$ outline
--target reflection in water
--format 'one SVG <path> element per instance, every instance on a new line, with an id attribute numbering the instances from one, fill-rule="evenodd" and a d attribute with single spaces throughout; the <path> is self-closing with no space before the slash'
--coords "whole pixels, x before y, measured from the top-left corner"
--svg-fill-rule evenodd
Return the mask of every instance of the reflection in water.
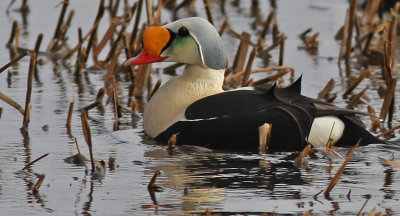
<path id="1" fill-rule="evenodd" d="M 296 155 L 287 154 L 277 155 L 242 155 L 210 152 L 186 154 L 178 151 L 175 155 L 169 155 L 166 149 L 159 149 L 146 152 L 145 155 L 161 161 L 155 166 L 149 167 L 153 170 L 158 170 L 162 171 L 164 179 L 160 180 L 162 187 L 176 190 L 180 192 L 181 208 L 184 211 L 192 211 L 202 209 L 219 209 L 224 202 L 227 193 L 237 193 L 234 191 L 251 190 L 256 196 L 263 197 L 269 197 L 273 199 L 301 199 L 301 190 L 294 187 L 289 190 L 288 185 L 296 186 L 308 184 L 309 180 L 307 176 L 303 176 L 302 170 L 294 165 L 293 160 Z"/>
<path id="2" fill-rule="evenodd" d="M 163 174 L 157 182 L 165 190 L 158 195 L 165 198 L 159 202 L 153 202 L 158 206 L 167 206 L 188 213 L 194 213 L 203 212 L 208 209 L 214 211 L 221 211 L 227 203 L 231 202 L 237 197 L 241 200 L 252 199 L 285 202 L 295 201 L 296 207 L 290 207 L 291 211 L 302 211 L 308 208 L 318 208 L 322 207 L 334 215 L 344 211 L 354 210 L 354 205 L 361 207 L 363 202 L 368 202 L 370 198 L 377 199 L 369 194 L 366 198 L 358 189 L 361 185 L 369 185 L 376 188 L 376 182 L 367 179 L 363 181 L 357 180 L 357 176 L 361 173 L 369 175 L 371 165 L 367 163 L 367 167 L 360 166 L 359 158 L 354 158 L 354 162 L 349 164 L 334 190 L 330 193 L 330 197 L 325 197 L 319 193 L 324 191 L 330 180 L 342 163 L 342 159 L 325 159 L 323 155 L 318 153 L 308 160 L 307 166 L 301 167 L 295 166 L 294 159 L 297 153 L 290 153 L 267 155 L 242 154 L 211 152 L 207 151 L 201 152 L 195 146 L 190 153 L 190 147 L 177 148 L 173 155 L 168 154 L 167 147 L 160 149 L 155 149 L 145 152 L 145 156 L 155 160 L 156 164 L 150 166 L 146 165 L 150 170 L 160 170 Z M 393 182 L 393 170 L 386 168 L 383 185 L 384 199 L 393 201 L 397 195 L 395 190 L 389 190 Z M 364 147 L 357 153 L 368 157 L 368 152 L 374 150 Z M 338 149 L 339 154 L 344 155 L 348 154 L 348 149 Z M 275 210 L 267 205 L 264 209 Z M 171 204 L 179 200 L 179 205 Z M 174 195 L 168 195 L 172 190 Z M 392 211 L 388 206 L 387 211 Z"/>
<path id="3" fill-rule="evenodd" d="M 83 204 L 82 209 L 82 214 L 85 215 L 92 215 L 90 214 L 91 210 L 91 206 L 93 201 L 93 180 L 90 180 L 89 183 L 90 184 L 89 188 L 89 192 L 87 196 L 88 198 L 88 200 Z M 84 181 L 86 185 L 86 178 Z"/>
<path id="4" fill-rule="evenodd" d="M 393 199 L 394 194 L 395 196 L 395 191 L 391 189 L 392 185 L 393 177 L 393 170 L 390 168 L 384 170 L 385 175 L 384 180 L 383 188 L 381 190 L 385 192 L 384 197 L 384 199 Z"/>

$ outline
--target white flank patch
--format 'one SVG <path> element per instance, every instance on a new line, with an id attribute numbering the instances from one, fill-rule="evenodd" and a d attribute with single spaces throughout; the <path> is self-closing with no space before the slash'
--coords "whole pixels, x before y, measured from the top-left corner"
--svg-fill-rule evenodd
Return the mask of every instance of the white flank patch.
<path id="1" fill-rule="evenodd" d="M 327 143 L 329 138 L 333 138 L 333 143 L 335 143 L 340 139 L 343 134 L 343 133 L 345 126 L 342 120 L 335 116 L 325 116 L 323 117 L 319 117 L 314 119 L 308 138 L 308 142 L 312 144 L 315 147 L 325 147 Z"/>

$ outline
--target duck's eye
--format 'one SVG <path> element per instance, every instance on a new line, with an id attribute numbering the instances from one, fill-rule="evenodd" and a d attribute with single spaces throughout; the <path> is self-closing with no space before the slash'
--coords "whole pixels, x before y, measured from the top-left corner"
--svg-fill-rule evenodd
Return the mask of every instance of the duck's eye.
<path id="1" fill-rule="evenodd" d="M 182 37 L 185 37 L 189 35 L 189 32 L 187 28 L 185 27 L 180 27 L 178 30 L 178 35 Z"/>

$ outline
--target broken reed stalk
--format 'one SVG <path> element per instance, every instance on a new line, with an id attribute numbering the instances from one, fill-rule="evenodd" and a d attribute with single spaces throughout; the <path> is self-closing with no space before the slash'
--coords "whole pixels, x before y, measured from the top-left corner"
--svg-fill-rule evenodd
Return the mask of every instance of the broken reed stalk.
<path id="1" fill-rule="evenodd" d="M 111 58 L 112 56 L 110 63 L 109 63 L 107 72 L 104 78 L 104 79 L 106 86 L 111 82 L 113 81 L 111 80 L 115 78 L 114 74 L 118 66 L 118 59 L 119 55 L 110 55 Z M 116 47 L 113 52 L 116 53 L 120 53 L 122 49 L 122 47 L 118 44 L 120 43 L 113 43 L 117 46 Z"/>
<path id="2" fill-rule="evenodd" d="M 107 91 L 105 87 L 103 87 L 99 89 L 97 95 L 96 94 L 96 98 L 95 102 L 92 103 L 88 105 L 83 108 L 86 112 L 87 111 L 97 106 L 102 104 L 103 98 L 106 92 Z"/>
<path id="3" fill-rule="evenodd" d="M 258 80 L 253 83 L 255 85 L 263 84 L 264 83 L 273 82 L 277 80 L 288 73 L 290 71 L 286 70 L 283 70 L 279 71 L 275 74 L 262 79 Z"/>
<path id="4" fill-rule="evenodd" d="M 368 216 L 370 216 L 379 215 L 374 213 L 376 213 L 376 207 L 375 207 L 366 215 Z"/>
<path id="5" fill-rule="evenodd" d="M 94 42 L 95 44 L 95 40 L 97 33 L 97 29 L 98 25 L 94 24 L 96 25 L 94 25 L 95 27 L 89 38 L 85 53 L 86 54 L 84 58 L 83 59 L 83 63 L 86 63 L 92 47 L 93 45 Z M 95 59 L 94 59 L 95 61 L 97 60 Z M 98 23 L 100 22 L 95 22 Z"/>
<path id="6" fill-rule="evenodd" d="M 380 162 L 387 165 L 394 166 L 400 168 L 400 163 L 394 161 L 379 157 Z"/>
<path id="7" fill-rule="evenodd" d="M 368 112 L 371 116 L 370 115 L 371 125 L 371 131 L 376 132 L 378 128 L 380 128 L 381 123 L 379 119 L 376 117 L 376 113 L 373 107 L 372 107 L 368 105 L 367 110 L 368 108 Z"/>
<path id="8" fill-rule="evenodd" d="M 390 23 L 390 25 L 388 31 L 389 32 L 385 31 L 386 34 L 384 34 L 385 40 L 385 44 L 384 48 L 385 54 L 385 67 L 383 68 L 386 68 L 385 73 L 385 78 L 387 82 L 393 77 L 394 56 L 397 43 L 397 15 L 399 10 L 400 4 L 399 2 L 397 2 L 392 12 L 392 17 Z"/>
<path id="9" fill-rule="evenodd" d="M 370 31 L 366 36 L 366 40 L 364 44 L 364 48 L 363 46 L 362 51 L 363 55 L 367 55 L 366 56 L 370 54 L 370 50 L 369 48 L 374 35 L 376 30 L 377 25 L 373 25 L 371 30 Z"/>
<path id="10" fill-rule="evenodd" d="M 148 97 L 147 100 L 150 101 L 151 97 L 155 94 L 160 87 L 162 82 L 160 78 L 156 83 L 154 87 Z"/>
<path id="11" fill-rule="evenodd" d="M 120 19 L 118 18 L 113 18 L 108 29 L 101 40 L 100 41 L 97 45 L 93 52 L 93 57 L 97 59 L 97 57 L 102 50 L 113 35 L 116 28 L 117 24 L 118 23 Z"/>
<path id="12" fill-rule="evenodd" d="M 27 104 L 26 105 L 24 115 L 23 125 L 22 125 L 21 129 L 26 130 L 27 130 L 27 129 L 29 125 L 30 119 L 30 115 L 31 109 L 32 107 L 30 103 L 29 103 Z"/>
<path id="13" fill-rule="evenodd" d="M 297 163 L 302 163 L 306 161 L 306 157 L 309 153 L 311 149 L 311 145 L 309 143 L 295 159 L 294 162 Z"/>
<path id="14" fill-rule="evenodd" d="M 28 54 L 30 53 L 28 52 L 22 52 L 19 56 L 15 57 L 8 63 L 2 67 L 0 69 L 0 74 L 4 71 L 9 67 L 12 65 L 13 65 Z"/>
<path id="15" fill-rule="evenodd" d="M 114 116 L 117 120 L 122 116 L 121 114 L 119 102 L 118 93 L 118 85 L 116 80 L 115 77 L 112 80 L 112 92 L 114 112 Z"/>
<path id="16" fill-rule="evenodd" d="M 63 5 L 55 30 L 53 37 L 50 42 L 48 46 L 47 51 L 50 51 L 54 49 L 56 45 L 61 31 L 61 27 L 65 16 L 65 13 L 69 4 L 69 0 L 65 0 L 64 2 L 63 0 Z"/>
<path id="17" fill-rule="evenodd" d="M 31 105 L 30 106 L 32 87 L 33 75 L 34 75 L 36 68 L 36 53 L 32 53 L 30 61 L 29 69 L 28 73 L 27 84 L 27 88 L 25 104 L 25 109 L 23 123 L 22 129 L 27 129 L 30 119 L 29 120 L 30 115 L 30 111 Z"/>
<path id="18" fill-rule="evenodd" d="M 266 34 L 267 34 L 272 20 L 275 15 L 275 10 L 272 10 L 269 14 L 267 18 L 264 23 L 263 29 L 258 40 L 258 46 L 261 47 L 263 46 L 264 41 Z"/>
<path id="19" fill-rule="evenodd" d="M 268 149 L 270 142 L 271 136 L 272 124 L 266 123 L 263 124 L 263 125 L 259 127 L 259 154 L 265 154 L 267 149 Z"/>
<path id="20" fill-rule="evenodd" d="M 139 65 L 138 70 L 135 77 L 134 96 L 137 97 L 143 97 L 146 86 L 147 81 L 149 76 L 150 76 L 152 66 L 150 65 L 152 64 L 147 64 L 143 65 Z"/>
<path id="21" fill-rule="evenodd" d="M 84 60 L 86 57 L 85 49 L 84 51 L 80 45 L 76 58 L 75 69 L 75 78 L 79 80 L 81 74 L 84 66 Z M 78 35 L 79 43 L 81 46 L 83 42 L 82 35 L 82 31 L 80 27 L 78 29 Z"/>
<path id="22" fill-rule="evenodd" d="M 369 195 L 367 195 L 367 199 L 365 201 L 363 205 L 359 211 L 357 215 L 361 215 L 361 213 L 364 208 L 370 199 L 372 197 Z"/>
<path id="23" fill-rule="evenodd" d="M 279 57 L 279 61 L 278 65 L 281 66 L 283 65 L 284 50 L 286 37 L 285 33 L 281 33 L 280 38 L 281 38 L 280 42 Z"/>
<path id="24" fill-rule="evenodd" d="M 73 17 L 75 13 L 75 11 L 73 10 L 71 10 L 68 16 L 67 20 L 63 25 L 61 28 L 61 30 L 59 34 L 58 41 L 64 38 L 65 38 L 65 36 L 69 28 Z"/>
<path id="25" fill-rule="evenodd" d="M 367 25 L 372 23 L 372 21 L 377 11 L 378 11 L 381 4 L 381 0 L 369 0 L 363 14 L 363 18 L 365 15 L 367 18 L 366 23 Z M 368 14 L 365 13 L 369 12 L 368 13 Z"/>
<path id="26" fill-rule="evenodd" d="M 330 79 L 324 88 L 321 92 L 319 92 L 317 99 L 318 100 L 320 100 L 326 97 L 331 91 L 334 87 L 335 83 L 334 79 Z"/>
<path id="27" fill-rule="evenodd" d="M 145 0 L 146 7 L 146 11 L 147 17 L 148 22 L 147 22 L 149 26 L 153 26 L 154 24 L 154 18 L 153 7 L 152 0 Z"/>
<path id="28" fill-rule="evenodd" d="M 79 145 L 78 144 L 77 139 L 75 136 L 74 140 L 77 150 L 78 154 L 81 154 L 80 151 Z"/>
<path id="29" fill-rule="evenodd" d="M 345 59 L 347 63 L 348 63 L 352 49 L 352 40 L 354 24 L 356 20 L 356 12 L 357 6 L 356 8 L 357 2 L 357 0 L 351 0 L 349 12 L 348 11 L 349 17 L 348 22 L 349 22 L 347 31 L 348 29 L 346 40 L 346 46 Z"/>
<path id="30" fill-rule="evenodd" d="M 155 183 L 155 182 L 157 178 L 161 173 L 158 169 L 157 171 L 155 171 L 153 176 L 152 177 L 148 185 L 148 190 L 152 190 L 152 189 L 156 188 Z"/>
<path id="31" fill-rule="evenodd" d="M 116 15 L 119 7 L 120 1 L 121 0 L 116 0 L 115 4 L 113 5 L 115 6 L 110 5 L 111 15 L 111 16 L 113 19 Z"/>
<path id="32" fill-rule="evenodd" d="M 65 15 L 65 13 L 69 4 L 69 0 L 64 0 L 63 2 L 63 6 L 58 20 L 57 25 L 55 29 L 54 36 L 53 34 L 53 39 L 59 38 L 58 37 L 59 33 L 60 35 L 60 31 Z"/>
<path id="33" fill-rule="evenodd" d="M 67 119 L 66 124 L 67 127 L 70 127 L 71 123 L 72 117 L 74 106 L 74 100 L 70 103 L 69 107 Z"/>
<path id="34" fill-rule="evenodd" d="M 249 45 L 250 44 L 245 41 L 250 41 L 251 36 L 249 33 L 245 32 L 243 32 L 240 37 L 240 41 L 237 52 L 236 53 L 232 68 L 233 68 L 234 72 L 235 73 L 239 71 L 242 71 L 244 67 Z"/>
<path id="35" fill-rule="evenodd" d="M 205 8 L 208 20 L 213 26 L 214 24 L 214 23 L 210 7 L 210 0 L 203 0 L 203 1 Z"/>
<path id="36" fill-rule="evenodd" d="M 225 19 L 218 32 L 219 32 L 219 35 L 222 36 L 225 31 L 225 30 L 228 25 L 228 21 L 229 20 Z"/>
<path id="37" fill-rule="evenodd" d="M 257 53 L 258 48 L 257 47 L 253 47 L 252 52 L 250 54 L 246 67 L 243 77 L 242 82 L 242 86 L 249 86 L 249 79 L 253 62 Z"/>
<path id="38" fill-rule="evenodd" d="M 389 80 L 389 83 L 388 88 L 386 92 L 381 110 L 380 115 L 380 119 L 384 121 L 389 112 L 390 107 L 393 106 L 395 90 L 397 82 L 397 79 L 393 78 Z M 389 120 L 388 122 L 390 122 Z"/>
<path id="39" fill-rule="evenodd" d="M 233 30 L 232 29 L 228 29 L 227 32 L 228 33 L 232 36 L 252 46 L 257 46 L 257 44 L 256 44 L 249 39 L 246 38 L 239 34 Z"/>
<path id="40" fill-rule="evenodd" d="M 394 98 L 395 90 L 397 79 L 393 78 L 394 55 L 397 42 L 397 15 L 400 7 L 400 3 L 397 2 L 392 12 L 392 18 L 390 24 L 389 31 L 384 31 L 384 39 L 385 37 L 384 50 L 385 53 L 384 58 L 384 72 L 386 83 L 388 87 L 388 91 L 386 93 L 382 107 L 381 112 L 381 116 L 380 114 L 381 119 L 385 120 L 387 114 L 388 116 L 388 126 L 391 127 L 391 123 L 393 118 L 394 106 Z"/>
<path id="41" fill-rule="evenodd" d="M 95 23 L 94 25 L 89 31 L 82 39 L 83 40 L 79 40 L 79 43 L 72 49 L 63 57 L 63 60 L 69 59 L 74 53 L 81 49 L 81 47 L 84 41 L 86 41 L 92 33 L 96 30 L 99 23 Z"/>
<path id="42" fill-rule="evenodd" d="M 277 22 L 273 22 L 272 34 L 273 42 L 273 43 L 277 43 L 279 40 L 279 28 Z"/>
<path id="43" fill-rule="evenodd" d="M 95 172 L 95 167 L 93 155 L 92 144 L 90 128 L 86 111 L 83 109 L 82 108 L 81 115 L 81 119 L 83 132 L 85 140 L 88 146 L 90 155 L 91 163 L 91 171 L 94 172 Z"/>
<path id="44" fill-rule="evenodd" d="M 114 42 L 111 48 L 105 61 L 107 62 L 111 59 L 116 56 L 118 57 L 121 49 L 122 49 L 120 45 L 120 41 L 123 37 L 123 33 L 125 32 L 125 26 L 122 26 L 122 27 L 119 33 L 117 38 Z M 115 54 L 116 53 L 118 54 Z"/>
<path id="45" fill-rule="evenodd" d="M 43 38 L 43 34 L 41 32 L 38 36 L 37 40 L 36 41 L 34 49 L 34 53 L 36 53 L 36 57 L 35 55 L 36 59 L 39 53 L 41 43 Z M 37 70 L 34 71 L 37 72 Z"/>
<path id="46" fill-rule="evenodd" d="M 86 49 L 86 55 L 83 60 L 83 63 L 86 63 L 92 47 L 93 45 L 94 47 L 95 39 L 97 36 L 97 28 L 100 21 L 103 16 L 105 8 L 104 5 L 104 0 L 101 0 L 99 6 L 98 10 L 94 23 L 94 29 L 90 35 Z M 94 59 L 95 61 L 97 60 L 95 59 Z"/>
<path id="47" fill-rule="evenodd" d="M 23 108 L 16 102 L 7 96 L 0 92 L 0 99 L 2 100 L 16 109 L 23 115 L 25 114 L 25 112 Z"/>
<path id="48" fill-rule="evenodd" d="M 270 51 L 274 49 L 281 44 L 281 38 L 278 38 L 278 39 L 271 44 L 271 45 L 264 49 L 263 50 L 262 52 L 264 53 L 268 53 Z"/>
<path id="49" fill-rule="evenodd" d="M 126 57 L 126 59 L 128 59 L 132 58 L 132 55 L 129 41 L 128 40 L 128 36 L 126 32 L 125 31 L 122 35 L 123 39 L 123 45 Z M 135 69 L 134 65 L 129 65 L 127 68 L 129 76 L 131 83 L 134 83 L 135 77 L 134 71 Z"/>
<path id="50" fill-rule="evenodd" d="M 47 153 L 41 156 L 29 163 L 20 170 L 25 170 L 32 166 L 33 164 L 40 160 L 49 155 L 49 153 Z"/>
<path id="51" fill-rule="evenodd" d="M 360 75 L 351 85 L 343 94 L 343 97 L 347 97 L 363 80 L 364 78 L 369 76 L 371 74 L 372 70 L 372 69 L 368 67 L 368 68 L 363 71 Z"/>
<path id="52" fill-rule="evenodd" d="M 308 216 L 312 214 L 313 210 L 311 209 L 308 210 L 301 215 L 303 216 Z"/>
<path id="53" fill-rule="evenodd" d="M 132 52 L 135 47 L 134 46 L 134 42 L 138 32 L 138 30 L 141 14 L 143 2 L 143 0 L 139 0 L 137 3 L 136 17 L 135 20 L 133 29 L 131 34 L 130 43 L 131 50 Z"/>
<path id="54" fill-rule="evenodd" d="M 254 73 L 267 72 L 274 71 L 278 71 L 278 73 L 274 75 L 268 77 L 255 82 L 254 84 L 258 84 L 267 82 L 271 81 L 275 81 L 275 80 L 289 72 L 290 72 L 291 78 L 295 77 L 294 76 L 294 69 L 290 66 L 273 66 L 271 67 L 263 68 L 251 70 L 250 74 Z M 227 83 L 236 82 L 234 81 L 241 79 L 239 78 L 245 74 L 244 70 L 233 75 L 231 75 L 225 78 L 225 82 Z"/>
<path id="55" fill-rule="evenodd" d="M 305 44 L 306 50 L 310 50 L 319 48 L 318 47 L 318 43 L 317 38 L 319 36 L 319 32 L 317 32 L 308 39 Z"/>
<path id="56" fill-rule="evenodd" d="M 110 170 L 114 170 L 115 168 L 115 161 L 116 159 L 114 157 L 110 156 L 108 161 L 108 165 L 110 169 Z"/>
<path id="57" fill-rule="evenodd" d="M 359 102 L 362 96 L 366 91 L 367 90 L 370 88 L 370 85 L 367 85 L 364 89 L 352 98 L 349 102 L 347 106 L 348 107 L 350 108 L 356 106 Z"/>
<path id="58" fill-rule="evenodd" d="M 380 137 L 388 134 L 393 132 L 398 129 L 400 129 L 400 125 L 398 125 L 385 131 L 377 135 L 376 137 Z"/>
<path id="59" fill-rule="evenodd" d="M 349 153 L 346 159 L 342 165 L 338 170 L 334 177 L 332 179 L 330 183 L 326 189 L 324 193 L 326 197 L 329 197 L 329 194 L 336 184 L 341 176 L 347 164 L 350 160 L 354 153 L 358 147 L 361 141 L 360 139 L 355 146 L 352 149 Z"/>
<path id="60" fill-rule="evenodd" d="M 184 0 L 174 8 L 175 12 L 176 12 L 183 7 L 189 5 L 190 2 L 192 2 L 192 0 Z"/>
<path id="61" fill-rule="evenodd" d="M 307 34 L 311 32 L 312 30 L 312 28 L 309 28 L 307 29 L 299 35 L 299 38 L 304 41 L 308 40 L 307 39 Z"/>
<path id="62" fill-rule="evenodd" d="M 45 177 L 45 174 L 41 174 L 39 178 L 33 187 L 32 191 L 33 191 L 34 194 L 37 194 L 40 187 L 41 186 L 43 181 Z"/>
<path id="63" fill-rule="evenodd" d="M 163 6 L 164 1 L 163 3 L 163 1 L 159 1 L 159 3 L 157 7 L 156 15 L 154 17 L 154 24 L 158 26 L 162 25 L 161 24 L 161 14 Z"/>
<path id="64" fill-rule="evenodd" d="M 273 71 L 277 71 L 282 70 L 289 71 L 292 78 L 293 76 L 294 78 L 294 68 L 290 66 L 270 66 L 272 67 L 262 68 L 251 70 L 251 73 L 268 72 Z"/>
<path id="65" fill-rule="evenodd" d="M 15 39 L 15 48 L 17 49 L 19 46 L 19 25 L 17 21 L 13 21 L 12 29 L 9 40 L 6 45 L 8 46 L 6 47 L 11 47 L 11 45 L 14 41 Z"/>
<path id="66" fill-rule="evenodd" d="M 177 134 L 173 134 L 169 139 L 168 142 L 168 148 L 167 148 L 169 155 L 173 155 L 175 153 L 175 149 L 177 141 L 177 137 L 179 134 L 180 133 L 175 133 Z"/>

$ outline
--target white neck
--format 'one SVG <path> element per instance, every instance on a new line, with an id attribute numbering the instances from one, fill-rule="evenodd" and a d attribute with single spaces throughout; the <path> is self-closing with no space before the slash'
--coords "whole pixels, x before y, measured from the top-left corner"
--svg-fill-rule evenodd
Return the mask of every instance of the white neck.
<path id="1" fill-rule="evenodd" d="M 156 136 L 165 130 L 174 123 L 180 120 L 185 120 L 182 117 L 184 112 L 189 105 L 198 100 L 207 96 L 223 92 L 222 87 L 224 79 L 224 69 L 220 70 L 216 70 L 197 65 L 186 65 L 183 74 L 170 80 L 156 92 L 146 106 L 144 113 L 144 128 L 146 133 L 152 137 Z"/>

